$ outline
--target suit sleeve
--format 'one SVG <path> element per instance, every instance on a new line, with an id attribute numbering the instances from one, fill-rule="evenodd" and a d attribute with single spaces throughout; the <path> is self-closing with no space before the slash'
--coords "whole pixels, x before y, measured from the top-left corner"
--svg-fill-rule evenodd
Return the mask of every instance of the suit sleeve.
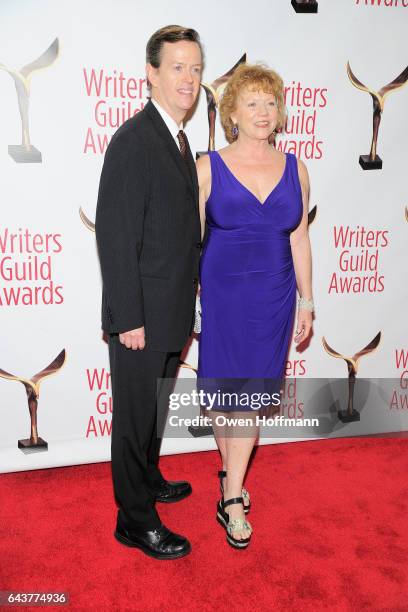
<path id="1" fill-rule="evenodd" d="M 139 266 L 139 259 L 143 243 L 143 222 L 149 195 L 149 175 L 147 171 L 146 152 L 143 144 L 136 132 L 126 132 L 118 135 L 110 144 L 106 153 L 100 181 L 96 214 L 95 227 L 106 305 L 110 322 L 110 333 L 121 333 L 144 326 L 143 294 Z"/>

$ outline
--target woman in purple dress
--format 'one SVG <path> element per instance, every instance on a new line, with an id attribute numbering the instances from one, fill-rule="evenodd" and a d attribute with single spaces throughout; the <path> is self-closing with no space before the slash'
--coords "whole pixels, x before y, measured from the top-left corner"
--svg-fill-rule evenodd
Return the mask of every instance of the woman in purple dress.
<path id="1" fill-rule="evenodd" d="M 230 381 L 224 388 L 231 389 L 231 380 L 239 380 L 243 388 L 257 381 L 276 381 L 282 379 L 291 340 L 296 309 L 296 288 L 300 294 L 294 342 L 304 342 L 311 332 L 313 307 L 311 269 L 311 252 L 308 231 L 308 204 L 309 184 L 306 166 L 292 154 L 278 152 L 270 143 L 276 130 L 283 128 L 285 121 L 283 82 L 275 72 L 261 65 L 242 64 L 238 67 L 228 82 L 220 104 L 220 116 L 230 146 L 200 158 L 197 163 L 200 191 L 200 212 L 203 226 L 207 220 L 208 234 L 201 261 L 201 301 L 202 313 L 198 377 L 202 388 L 213 388 L 220 379 Z M 222 460 L 222 469 L 219 474 L 222 497 L 217 506 L 217 519 L 226 531 L 228 543 L 237 548 L 245 548 L 250 540 L 252 529 L 245 517 L 250 505 L 249 496 L 243 485 L 249 459 L 258 434 L 256 424 L 246 428 L 245 434 L 231 432 L 231 425 L 217 425 L 218 417 L 228 406 L 216 404 L 216 412 L 212 412 L 215 436 Z M 235 404 L 233 416 L 240 415 L 239 407 Z"/>

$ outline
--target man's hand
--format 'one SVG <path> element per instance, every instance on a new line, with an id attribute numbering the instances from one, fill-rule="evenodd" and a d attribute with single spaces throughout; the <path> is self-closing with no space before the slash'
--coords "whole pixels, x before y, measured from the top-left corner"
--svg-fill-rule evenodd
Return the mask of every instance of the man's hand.
<path id="1" fill-rule="evenodd" d="M 139 328 L 122 333 L 119 334 L 119 339 L 121 343 L 125 345 L 129 349 L 136 350 L 140 349 L 140 350 L 144 349 L 145 345 L 145 335 L 144 326 Z"/>

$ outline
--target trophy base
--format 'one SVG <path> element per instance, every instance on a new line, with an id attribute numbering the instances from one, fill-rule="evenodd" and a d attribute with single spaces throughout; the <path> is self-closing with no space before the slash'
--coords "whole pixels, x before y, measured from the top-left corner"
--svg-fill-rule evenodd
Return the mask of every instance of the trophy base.
<path id="1" fill-rule="evenodd" d="M 28 454 L 37 452 L 46 451 L 48 450 L 48 443 L 39 436 L 37 444 L 34 444 L 30 439 L 26 439 L 18 440 L 18 447 L 24 454 Z"/>
<path id="2" fill-rule="evenodd" d="M 24 145 L 8 145 L 8 151 L 9 155 L 13 158 L 16 163 L 42 163 L 42 157 L 41 152 L 31 145 L 28 150 Z"/>
<path id="3" fill-rule="evenodd" d="M 318 5 L 317 1 L 310 2 L 306 3 L 299 0 L 291 0 L 292 7 L 293 7 L 296 13 L 317 13 L 318 11 Z"/>
<path id="4" fill-rule="evenodd" d="M 211 426 L 196 426 L 190 425 L 188 428 L 189 433 L 194 437 L 202 437 L 206 436 L 213 435 L 213 430 Z"/>
<path id="5" fill-rule="evenodd" d="M 360 155 L 359 159 L 359 163 L 363 170 L 369 170 L 382 169 L 382 161 L 381 159 L 377 154 L 374 160 L 371 160 L 370 156 L 368 155 Z"/>
<path id="6" fill-rule="evenodd" d="M 347 423 L 356 421 L 360 421 L 360 416 L 359 412 L 354 409 L 353 410 L 351 414 L 346 410 L 340 411 L 337 412 L 339 420 L 343 422 L 343 423 Z"/>

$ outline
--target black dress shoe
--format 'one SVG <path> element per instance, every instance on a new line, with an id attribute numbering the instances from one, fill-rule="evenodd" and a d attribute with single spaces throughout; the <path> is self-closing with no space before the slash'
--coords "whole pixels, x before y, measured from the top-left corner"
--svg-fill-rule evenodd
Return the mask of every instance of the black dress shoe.
<path id="1" fill-rule="evenodd" d="M 113 536 L 121 543 L 129 547 L 133 547 L 138 548 L 148 555 L 157 559 L 176 559 L 187 555 L 191 550 L 191 546 L 188 540 L 184 537 L 178 534 L 172 532 L 162 524 L 158 528 L 150 530 L 135 528 L 127 530 L 118 523 Z"/>
<path id="2" fill-rule="evenodd" d="M 155 489 L 155 500 L 159 502 L 167 503 L 171 503 L 179 501 L 190 495 L 192 492 L 192 488 L 190 484 L 186 481 L 164 481 Z"/>

